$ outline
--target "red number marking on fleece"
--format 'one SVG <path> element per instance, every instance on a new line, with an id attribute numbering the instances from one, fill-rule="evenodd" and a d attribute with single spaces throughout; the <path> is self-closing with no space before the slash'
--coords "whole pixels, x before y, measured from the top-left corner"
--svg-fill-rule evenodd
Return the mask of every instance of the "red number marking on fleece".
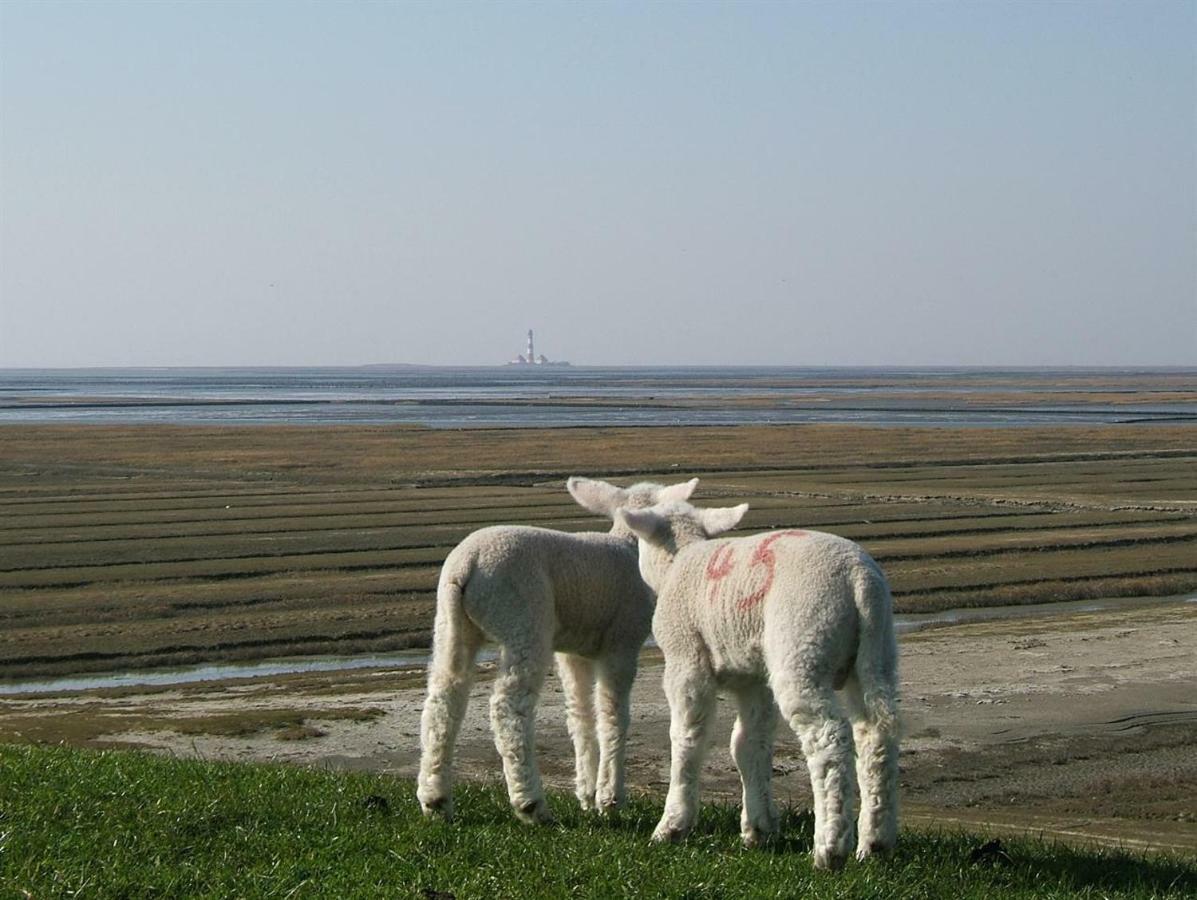
<path id="1" fill-rule="evenodd" d="M 717 548 L 708 561 L 706 568 L 706 578 L 711 581 L 717 581 L 727 576 L 735 566 L 732 560 L 733 548 L 729 543 Z"/>
<path id="2" fill-rule="evenodd" d="M 710 588 L 708 595 L 708 602 L 714 602 L 718 592 L 718 582 L 727 576 L 734 569 L 733 554 L 733 548 L 731 544 L 724 544 L 716 549 L 708 560 L 705 572 Z"/>
<path id="3" fill-rule="evenodd" d="M 775 542 L 783 537 L 804 537 L 807 533 L 801 530 L 789 530 L 772 534 L 758 545 L 751 558 L 751 566 L 763 566 L 766 571 L 765 581 L 757 590 L 737 601 L 736 608 L 740 611 L 745 611 L 755 606 L 766 596 L 772 585 L 775 575 L 776 558 L 771 547 Z"/>

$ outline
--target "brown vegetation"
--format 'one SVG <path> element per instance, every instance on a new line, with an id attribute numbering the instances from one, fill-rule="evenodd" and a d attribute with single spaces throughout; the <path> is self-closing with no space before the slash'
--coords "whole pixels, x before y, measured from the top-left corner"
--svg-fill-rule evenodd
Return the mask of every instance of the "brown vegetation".
<path id="1" fill-rule="evenodd" d="M 748 531 L 799 525 L 833 531 L 861 542 L 884 564 L 902 611 L 1112 596 L 1176 594 L 1197 589 L 1197 429 L 1177 426 L 1025 429 L 921 429 L 824 426 L 446 431 L 373 427 L 7 426 L 0 430 L 0 674 L 3 678 L 297 654 L 393 650 L 427 641 L 437 567 L 450 547 L 473 528 L 501 522 L 521 522 L 571 530 L 601 528 L 603 524 L 574 505 L 561 486 L 566 474 L 672 479 L 701 475 L 700 504 L 746 499 L 754 506 L 742 527 Z"/>

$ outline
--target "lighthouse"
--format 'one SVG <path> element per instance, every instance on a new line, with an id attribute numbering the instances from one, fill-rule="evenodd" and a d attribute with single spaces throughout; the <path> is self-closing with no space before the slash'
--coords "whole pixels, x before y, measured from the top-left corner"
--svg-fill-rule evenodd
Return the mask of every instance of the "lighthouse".
<path id="1" fill-rule="evenodd" d="M 527 365 L 540 366 L 570 366 L 568 361 L 553 361 L 542 355 L 538 357 L 534 353 L 534 331 L 530 328 L 527 332 L 527 344 L 526 355 L 518 355 L 506 365 L 514 365 L 523 366 Z"/>

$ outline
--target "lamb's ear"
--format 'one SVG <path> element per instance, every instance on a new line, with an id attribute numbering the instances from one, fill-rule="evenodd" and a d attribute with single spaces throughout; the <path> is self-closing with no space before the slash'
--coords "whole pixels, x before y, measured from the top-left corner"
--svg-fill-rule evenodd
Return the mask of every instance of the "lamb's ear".
<path id="1" fill-rule="evenodd" d="M 568 491 L 578 504 L 596 514 L 612 518 L 618 509 L 626 500 L 626 490 L 599 480 L 575 476 L 568 479 L 566 485 Z"/>
<path id="2" fill-rule="evenodd" d="M 689 481 L 661 488 L 656 495 L 656 502 L 661 503 L 675 501 L 687 501 L 698 485 L 699 478 L 693 478 Z"/>
<path id="3" fill-rule="evenodd" d="M 655 544 L 663 542 L 668 533 L 668 519 L 660 515 L 651 509 L 640 509 L 622 508 L 617 513 L 617 519 L 622 520 L 624 524 L 640 537 L 649 542 Z"/>
<path id="4" fill-rule="evenodd" d="M 746 502 L 735 507 L 725 508 L 703 509 L 699 511 L 703 527 L 708 537 L 713 537 L 734 528 L 748 511 L 749 506 Z"/>

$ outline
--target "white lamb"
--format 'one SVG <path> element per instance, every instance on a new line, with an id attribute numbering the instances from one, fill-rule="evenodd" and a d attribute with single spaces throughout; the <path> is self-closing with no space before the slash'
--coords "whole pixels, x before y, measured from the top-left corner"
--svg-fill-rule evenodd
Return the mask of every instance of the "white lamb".
<path id="1" fill-rule="evenodd" d="M 859 817 L 859 859 L 892 848 L 896 842 L 898 753 L 897 658 L 890 591 L 879 567 L 859 545 L 845 539 L 816 531 L 778 531 L 746 537 L 708 540 L 736 525 L 749 507 L 699 510 L 683 502 L 620 513 L 640 538 L 640 569 L 646 581 L 659 594 L 652 631 L 665 656 L 664 684 L 671 711 L 672 774 L 664 813 L 653 840 L 670 841 L 682 839 L 694 822 L 698 804 L 698 782 L 717 686 L 731 691 L 739 708 L 730 750 L 743 782 L 742 836 L 746 845 L 755 845 L 777 831 L 778 821 L 771 795 L 772 748 L 777 706 L 800 739 L 810 774 L 815 809 L 814 862 L 817 867 L 838 868 L 852 851 L 857 834 L 853 823 L 858 780 L 863 801 Z"/>
<path id="2" fill-rule="evenodd" d="M 535 706 L 554 652 L 565 693 L 568 727 L 576 750 L 576 793 L 583 809 L 613 810 L 625 801 L 624 764 L 630 693 L 641 648 L 650 631 L 655 596 L 639 577 L 636 535 L 616 519 L 609 533 L 569 533 L 524 526 L 495 526 L 473 532 L 448 555 L 440 574 L 427 697 L 421 723 L 422 752 L 417 794 L 425 814 L 452 818 L 453 749 L 469 696 L 477 651 L 485 638 L 501 647 L 490 710 L 492 726 L 512 805 L 522 822 L 551 822 L 535 759 L 534 738 Z M 686 500 L 697 486 L 697 479 L 669 487 L 644 482 L 625 489 L 596 480 L 574 477 L 567 481 L 568 492 L 586 509 L 614 519 L 620 507 L 643 508 L 662 502 Z"/>

